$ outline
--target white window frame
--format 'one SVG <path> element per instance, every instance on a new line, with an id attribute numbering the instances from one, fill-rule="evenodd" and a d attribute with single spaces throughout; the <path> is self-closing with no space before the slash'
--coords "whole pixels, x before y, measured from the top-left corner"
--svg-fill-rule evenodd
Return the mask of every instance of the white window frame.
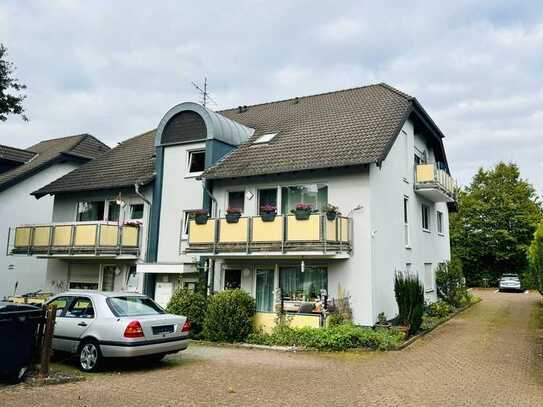
<path id="1" fill-rule="evenodd" d="M 198 153 L 204 153 L 204 161 L 205 159 L 205 155 L 206 151 L 205 148 L 198 148 L 200 149 L 195 149 L 187 150 L 186 169 L 186 177 L 196 177 L 202 174 L 204 172 L 202 171 L 198 171 L 192 172 L 190 171 L 192 160 L 193 154 Z"/>
<path id="2" fill-rule="evenodd" d="M 424 284 L 425 292 L 433 292 L 435 289 L 435 281 L 433 265 L 432 263 L 424 263 Z M 430 285 L 428 286 L 427 282 L 427 278 L 431 279 L 430 280 Z M 428 277 L 427 270 L 427 266 L 429 266 L 429 275 Z"/>
<path id="3" fill-rule="evenodd" d="M 422 229 L 424 232 L 431 233 L 431 217 L 430 206 L 426 204 L 422 203 L 424 204 L 421 204 L 421 221 Z M 425 219 L 424 212 L 425 207 L 427 211 L 426 221 L 427 225 L 426 229 L 425 227 Z"/>
<path id="4" fill-rule="evenodd" d="M 224 210 L 226 214 L 226 210 L 230 207 L 229 198 L 230 193 L 240 192 L 243 193 L 243 208 L 238 208 L 243 210 L 242 211 L 242 215 L 243 215 L 247 212 L 246 203 L 246 197 L 247 191 L 246 189 L 238 188 L 233 188 L 231 189 L 226 190 L 225 203 L 225 205 Z"/>
<path id="5" fill-rule="evenodd" d="M 444 231 L 443 216 L 443 212 L 441 211 L 436 211 L 436 223 L 437 231 L 438 235 L 443 236 L 444 236 Z"/>
<path id="6" fill-rule="evenodd" d="M 181 240 L 188 240 L 189 236 L 188 231 L 188 226 L 190 218 L 190 214 L 196 210 L 197 209 L 189 209 L 187 210 L 183 210 L 183 214 L 181 228 Z"/>
<path id="7" fill-rule="evenodd" d="M 411 240 L 410 238 L 409 217 L 409 197 L 405 195 L 403 197 L 403 205 L 402 210 L 404 230 L 404 240 L 405 248 L 409 249 L 411 248 L 410 244 Z"/>

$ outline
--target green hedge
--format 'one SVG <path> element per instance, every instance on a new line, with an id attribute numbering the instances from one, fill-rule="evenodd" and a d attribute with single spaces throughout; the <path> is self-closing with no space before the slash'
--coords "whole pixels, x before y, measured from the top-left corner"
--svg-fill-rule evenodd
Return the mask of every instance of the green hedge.
<path id="1" fill-rule="evenodd" d="M 252 319 L 256 311 L 256 304 L 254 299 L 246 292 L 239 289 L 229 289 L 213 295 L 209 298 L 208 305 L 204 320 L 204 337 L 211 341 L 238 342 L 244 341 L 253 330 L 252 323 Z"/>
<path id="2" fill-rule="evenodd" d="M 247 340 L 249 343 L 273 346 L 295 346 L 304 348 L 320 350 L 339 351 L 357 348 L 363 348 L 383 350 L 393 349 L 399 346 L 404 338 L 404 334 L 394 329 L 388 330 L 375 330 L 347 323 L 345 324 L 324 328 L 292 328 L 288 326 L 280 325 L 274 328 L 272 334 L 256 333 L 249 336 Z"/>
<path id="3" fill-rule="evenodd" d="M 166 309 L 168 313 L 186 316 L 191 322 L 191 336 L 196 337 L 200 334 L 203 328 L 204 318 L 207 306 L 207 300 L 206 295 L 202 292 L 194 291 L 184 288 L 179 288 L 174 293 Z"/>

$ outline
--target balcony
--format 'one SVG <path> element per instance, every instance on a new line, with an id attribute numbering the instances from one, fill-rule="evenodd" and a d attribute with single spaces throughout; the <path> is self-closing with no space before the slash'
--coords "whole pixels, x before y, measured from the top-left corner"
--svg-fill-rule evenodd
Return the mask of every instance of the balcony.
<path id="1" fill-rule="evenodd" d="M 228 223 L 225 218 L 215 219 L 209 219 L 206 224 L 200 225 L 193 220 L 189 220 L 189 227 L 188 246 L 184 249 L 185 253 L 197 254 L 215 257 L 234 257 L 238 256 L 265 257 L 312 256 L 316 257 L 349 258 L 352 248 L 352 219 L 341 216 L 332 221 L 320 214 L 313 214 L 306 220 L 298 220 L 292 215 L 285 216 L 277 215 L 274 221 L 263 221 L 260 216 L 250 217 L 241 217 L 237 223 Z"/>
<path id="2" fill-rule="evenodd" d="M 140 236 L 140 225 L 120 225 L 115 222 L 78 222 L 76 223 L 60 223 L 41 225 L 26 225 L 18 226 L 9 230 L 9 254 L 18 255 L 35 255 L 45 257 L 90 256 L 139 256 Z"/>
<path id="3" fill-rule="evenodd" d="M 415 191 L 426 198 L 434 202 L 453 202 L 456 200 L 455 193 L 457 187 L 454 179 L 444 170 L 437 168 L 436 164 L 422 164 L 416 166 L 416 174 Z"/>

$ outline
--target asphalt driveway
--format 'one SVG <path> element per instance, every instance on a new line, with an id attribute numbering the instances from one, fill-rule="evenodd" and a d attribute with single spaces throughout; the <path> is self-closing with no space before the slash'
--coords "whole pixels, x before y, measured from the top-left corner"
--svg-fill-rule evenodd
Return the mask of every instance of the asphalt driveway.
<path id="1" fill-rule="evenodd" d="M 194 345 L 185 353 L 167 358 L 164 362 L 153 366 L 126 366 L 119 372 L 113 370 L 90 376 L 84 382 L 33 388 L 18 386 L 0 390 L 0 406 L 157 406 L 228 405 L 245 406 L 270 405 L 315 406 L 355 405 L 374 406 L 543 406 L 543 353 L 540 296 L 534 293 L 520 294 L 477 291 L 483 301 L 434 331 L 403 351 L 386 353 L 376 352 L 326 354 L 310 353 L 287 353 Z"/>

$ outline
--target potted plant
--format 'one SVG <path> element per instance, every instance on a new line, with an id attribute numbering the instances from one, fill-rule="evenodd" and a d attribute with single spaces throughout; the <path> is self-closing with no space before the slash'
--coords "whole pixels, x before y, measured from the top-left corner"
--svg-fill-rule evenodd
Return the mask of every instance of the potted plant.
<path id="1" fill-rule="evenodd" d="M 277 207 L 273 205 L 267 204 L 260 208 L 261 212 L 261 217 L 262 221 L 267 222 L 273 222 L 277 214 Z"/>
<path id="2" fill-rule="evenodd" d="M 384 312 L 382 312 L 378 314 L 377 319 L 377 323 L 375 324 L 375 328 L 378 329 L 388 329 L 392 326 L 390 322 L 388 322 L 386 316 Z"/>
<path id="3" fill-rule="evenodd" d="M 326 213 L 326 216 L 329 221 L 334 221 L 339 213 L 338 211 L 338 207 L 330 204 L 326 204 L 322 209 L 322 211 Z"/>
<path id="4" fill-rule="evenodd" d="M 312 205 L 310 204 L 298 203 L 295 208 L 292 212 L 297 220 L 308 220 L 312 212 Z"/>
<path id="5" fill-rule="evenodd" d="M 226 215 L 225 215 L 227 223 L 238 223 L 241 216 L 241 209 L 237 208 L 228 208 L 226 211 Z"/>
<path id="6" fill-rule="evenodd" d="M 203 225 L 206 224 L 209 218 L 209 215 L 206 209 L 199 209 L 192 212 L 192 217 L 195 221 L 195 223 L 199 225 Z"/>

